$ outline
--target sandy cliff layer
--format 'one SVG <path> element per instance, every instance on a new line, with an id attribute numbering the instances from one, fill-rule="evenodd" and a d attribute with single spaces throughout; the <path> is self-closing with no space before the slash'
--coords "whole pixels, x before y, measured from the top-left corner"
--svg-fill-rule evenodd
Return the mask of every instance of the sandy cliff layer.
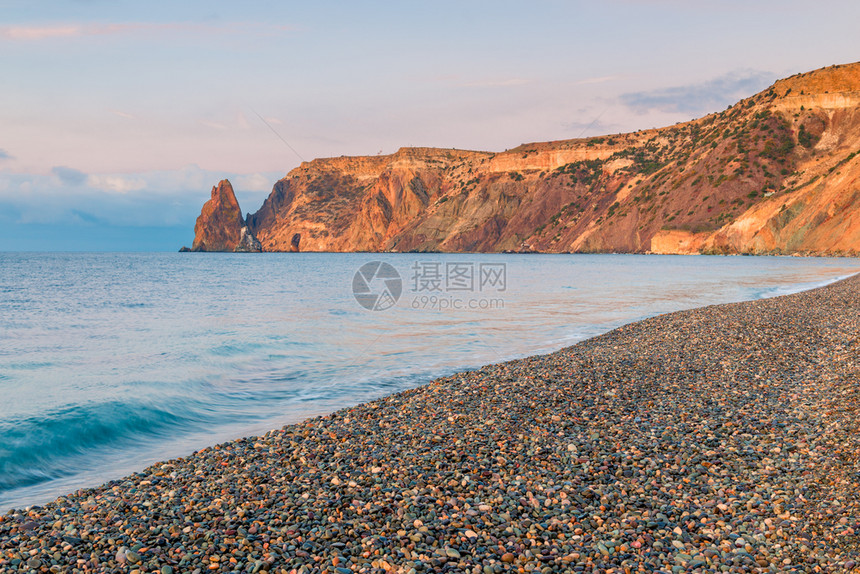
<path id="1" fill-rule="evenodd" d="M 303 251 L 483 251 L 719 253 L 777 253 L 860 254 L 860 79 L 860 63 L 823 69 L 778 81 L 770 89 L 744 100 L 722 112 L 663 129 L 585 139 L 526 144 L 501 153 L 406 147 L 389 156 L 332 158 L 303 163 L 278 182 L 260 210 L 248 217 L 247 225 L 266 251 L 292 251 L 299 242 Z M 218 227 L 222 219 L 212 217 L 207 225 Z M 237 225 L 234 218 L 226 223 L 232 231 Z"/>

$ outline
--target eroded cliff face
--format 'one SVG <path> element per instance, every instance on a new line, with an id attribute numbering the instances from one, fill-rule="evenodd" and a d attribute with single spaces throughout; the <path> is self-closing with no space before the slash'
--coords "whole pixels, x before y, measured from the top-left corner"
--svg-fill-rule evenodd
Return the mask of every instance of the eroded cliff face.
<path id="1" fill-rule="evenodd" d="M 229 181 L 225 179 L 212 189 L 211 198 L 204 205 L 195 225 L 195 237 L 191 251 L 246 252 L 259 252 L 263 247 L 247 226 L 242 214 L 232 186 Z"/>
<path id="2" fill-rule="evenodd" d="M 476 152 L 419 148 L 403 148 L 394 154 L 386 156 L 320 159 L 304 163 L 278 182 L 260 210 L 249 217 L 248 223 L 267 251 L 296 251 L 300 243 L 302 251 L 376 251 L 385 249 L 407 225 L 427 214 L 428 208 L 448 185 L 447 176 L 453 165 L 492 155 Z"/>
<path id="3" fill-rule="evenodd" d="M 501 153 L 406 147 L 389 156 L 329 158 L 304 163 L 278 182 L 260 210 L 248 218 L 248 225 L 267 251 L 319 251 L 479 251 L 858 254 L 860 248 L 860 63 L 828 68 L 788 78 L 722 112 L 673 127 L 595 138 L 526 144 Z M 227 226 L 235 233 L 236 217 L 230 216 Z"/>

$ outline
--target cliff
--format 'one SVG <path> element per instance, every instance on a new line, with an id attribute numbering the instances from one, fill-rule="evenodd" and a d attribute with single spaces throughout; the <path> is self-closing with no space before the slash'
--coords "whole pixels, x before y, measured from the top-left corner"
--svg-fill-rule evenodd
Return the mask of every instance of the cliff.
<path id="1" fill-rule="evenodd" d="M 276 183 L 260 210 L 248 217 L 247 225 L 266 251 L 295 251 L 300 240 L 302 251 L 489 251 L 807 254 L 860 254 L 860 64 L 830 67 L 778 81 L 773 86 L 722 111 L 694 121 L 660 129 L 592 138 L 527 144 L 499 153 L 408 147 L 386 156 L 329 158 L 305 162 Z M 228 224 L 233 231 L 238 224 L 234 216 Z"/>
<path id="2" fill-rule="evenodd" d="M 218 185 L 212 188 L 211 197 L 204 205 L 195 225 L 195 237 L 191 251 L 248 252 L 259 252 L 263 250 L 261 244 L 247 226 L 231 184 L 227 179 L 220 181 Z"/>

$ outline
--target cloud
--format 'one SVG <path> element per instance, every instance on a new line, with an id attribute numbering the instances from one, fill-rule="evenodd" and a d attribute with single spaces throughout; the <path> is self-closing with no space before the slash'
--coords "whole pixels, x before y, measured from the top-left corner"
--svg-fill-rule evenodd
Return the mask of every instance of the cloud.
<path id="1" fill-rule="evenodd" d="M 105 220 L 91 213 L 86 212 L 79 209 L 71 209 L 69 213 L 82 222 L 86 224 L 97 225 L 106 225 L 107 223 Z"/>
<path id="2" fill-rule="evenodd" d="M 113 175 L 90 175 L 87 179 L 87 185 L 97 190 L 123 194 L 135 191 L 143 190 L 147 187 L 147 183 L 143 178 Z"/>
<path id="3" fill-rule="evenodd" d="M 68 25 L 62 26 L 4 26 L 0 27 L 0 38 L 8 40 L 40 40 L 45 39 L 76 36 L 81 34 L 82 31 L 80 26 Z"/>
<path id="4" fill-rule="evenodd" d="M 81 171 L 72 168 L 61 166 L 57 166 L 51 169 L 53 175 L 54 175 L 63 183 L 69 185 L 81 185 L 87 181 L 87 174 Z"/>
<path id="5" fill-rule="evenodd" d="M 584 79 L 579 81 L 575 82 L 575 85 L 587 85 L 604 83 L 613 80 L 617 78 L 617 76 L 603 76 L 601 77 L 597 77 Z"/>
<path id="6" fill-rule="evenodd" d="M 588 106 L 580 108 L 575 111 L 573 120 L 562 123 L 562 128 L 577 138 L 604 135 L 618 132 L 620 127 L 618 124 L 601 121 L 614 106 L 599 107 L 595 106 Z"/>
<path id="7" fill-rule="evenodd" d="M 665 88 L 649 91 L 634 92 L 622 94 L 619 99 L 626 106 L 635 112 L 641 114 L 656 111 L 671 113 L 699 114 L 714 111 L 735 103 L 740 99 L 750 96 L 764 89 L 776 79 L 775 75 L 769 72 L 753 71 L 746 70 L 733 72 L 701 83 Z"/>
<path id="8" fill-rule="evenodd" d="M 217 122 L 206 120 L 199 120 L 199 124 L 205 127 L 223 131 L 229 129 L 227 125 Z"/>
<path id="9" fill-rule="evenodd" d="M 15 158 L 5 150 L 4 149 L 0 149 L 0 161 L 5 160 L 10 160 Z"/>
<path id="10" fill-rule="evenodd" d="M 233 182 L 240 204 L 245 211 L 256 211 L 283 173 L 262 173 L 240 174 L 208 171 L 192 164 L 182 169 L 131 173 L 86 174 L 71 168 L 58 166 L 48 174 L 12 173 L 7 170 L 0 170 L 0 220 L 13 225 L 43 224 L 48 225 L 119 226 L 179 226 L 191 231 L 202 206 L 209 197 L 212 186 L 225 177 Z M 62 176 L 78 183 L 84 177 L 83 182 L 72 185 L 57 185 Z"/>
<path id="11" fill-rule="evenodd" d="M 249 122 L 243 112 L 240 109 L 237 113 L 237 125 L 239 129 L 246 130 L 250 128 Z"/>
<path id="12" fill-rule="evenodd" d="M 599 118 L 590 122 L 573 121 L 564 123 L 563 128 L 567 131 L 573 133 L 576 138 L 602 135 L 606 135 L 618 131 L 618 124 L 609 124 L 601 122 Z"/>
<path id="13" fill-rule="evenodd" d="M 271 190 L 275 181 L 270 177 L 260 173 L 253 173 L 255 174 L 240 175 L 231 180 L 236 189 L 249 192 L 267 192 Z"/>
<path id="14" fill-rule="evenodd" d="M 113 115 L 127 119 L 136 119 L 136 116 L 133 115 L 119 110 L 110 110 Z"/>
<path id="15" fill-rule="evenodd" d="M 530 80 L 519 78 L 511 78 L 507 79 L 489 80 L 471 82 L 463 84 L 464 87 L 503 87 L 518 86 L 530 83 Z"/>
<path id="16" fill-rule="evenodd" d="M 158 33 L 163 32 L 216 34 L 237 33 L 275 33 L 294 30 L 291 26 L 244 23 L 228 25 L 195 24 L 189 23 L 117 23 L 113 24 L 91 23 L 82 24 L 72 23 L 49 25 L 36 25 L 0 26 L 0 39 L 11 41 L 34 41 L 97 36 L 124 35 L 131 33 Z"/>

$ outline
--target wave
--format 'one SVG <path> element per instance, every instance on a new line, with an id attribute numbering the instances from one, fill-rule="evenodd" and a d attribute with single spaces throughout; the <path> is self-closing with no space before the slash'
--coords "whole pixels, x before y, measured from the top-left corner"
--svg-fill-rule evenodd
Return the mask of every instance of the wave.
<path id="1" fill-rule="evenodd" d="M 854 273 L 848 274 L 816 281 L 806 282 L 787 285 L 783 285 L 761 289 L 754 291 L 754 299 L 763 299 L 793 294 L 818 288 L 826 286 L 848 278 L 856 274 Z"/>
<path id="2" fill-rule="evenodd" d="M 169 402 L 160 401 L 157 406 L 151 403 L 116 401 L 72 405 L 36 416 L 0 421 L 0 492 L 55 479 L 95 466 L 94 453 L 100 458 L 111 452 L 116 453 L 133 443 L 151 442 L 174 434 L 200 428 L 212 419 L 203 415 L 200 409 L 186 400 Z"/>
<path id="3" fill-rule="evenodd" d="M 154 400 L 111 400 L 70 405 L 35 415 L 0 420 L 0 500 L 4 492 L 46 484 L 102 467 L 114 467 L 124 459 L 131 460 L 152 448 L 189 439 L 198 443 L 215 428 L 232 428 L 239 420 L 248 425 L 265 420 L 271 421 L 272 428 L 319 411 L 308 408 L 307 404 L 324 405 L 321 411 L 331 411 L 390 392 L 419 385 L 450 370 L 442 368 L 442 372 L 402 373 L 381 377 L 377 373 L 358 378 L 338 369 L 326 379 L 310 371 L 271 372 L 246 379 L 184 384 L 186 396 Z M 137 391 L 143 393 L 153 390 L 147 382 Z"/>

